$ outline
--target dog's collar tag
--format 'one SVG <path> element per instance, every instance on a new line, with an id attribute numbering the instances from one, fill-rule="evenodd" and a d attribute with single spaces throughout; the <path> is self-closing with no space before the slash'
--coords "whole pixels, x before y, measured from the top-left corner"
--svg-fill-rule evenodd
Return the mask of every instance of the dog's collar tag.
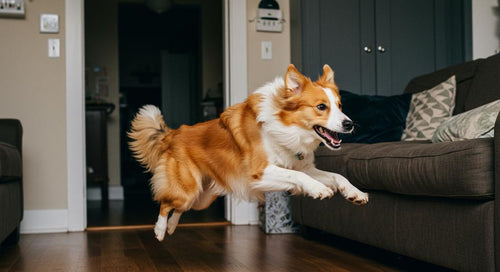
<path id="1" fill-rule="evenodd" d="M 303 160 L 304 159 L 304 155 L 300 152 L 295 154 L 297 155 L 296 156 L 297 160 Z"/>

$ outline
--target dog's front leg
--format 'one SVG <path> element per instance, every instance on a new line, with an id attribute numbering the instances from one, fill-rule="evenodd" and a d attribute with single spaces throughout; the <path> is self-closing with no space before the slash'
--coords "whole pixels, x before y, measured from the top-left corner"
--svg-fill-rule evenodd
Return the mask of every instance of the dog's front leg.
<path id="1" fill-rule="evenodd" d="M 261 180 L 257 181 L 252 184 L 252 189 L 262 192 L 283 191 L 290 191 L 294 193 L 304 193 L 314 198 L 318 198 L 322 199 L 331 197 L 334 193 L 332 189 L 326 186 L 303 172 L 283 168 L 273 165 L 269 165 L 265 169 Z"/>
<path id="2" fill-rule="evenodd" d="M 361 191 L 354 186 L 343 176 L 339 174 L 320 170 L 314 167 L 308 167 L 302 171 L 307 174 L 331 188 L 335 192 L 339 191 L 346 199 L 356 204 L 366 204 L 368 201 L 368 194 Z"/>

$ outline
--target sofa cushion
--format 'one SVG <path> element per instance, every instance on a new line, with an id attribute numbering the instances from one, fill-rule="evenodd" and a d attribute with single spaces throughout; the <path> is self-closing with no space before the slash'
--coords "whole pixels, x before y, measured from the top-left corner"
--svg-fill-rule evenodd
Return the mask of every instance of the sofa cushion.
<path id="1" fill-rule="evenodd" d="M 416 93 L 433 87 L 442 82 L 453 75 L 456 77 L 456 98 L 454 112 L 452 113 L 457 114 L 466 111 L 465 106 L 477 68 L 485 59 L 479 59 L 477 60 L 471 61 L 442 69 L 431 73 L 413 78 L 408 84 L 405 89 L 405 93 Z"/>
<path id="2" fill-rule="evenodd" d="M 2 142 L 0 142 L 0 183 L 11 180 L 13 178 L 19 178 L 22 176 L 21 159 L 20 153 L 16 147 L 12 145 Z"/>
<path id="3" fill-rule="evenodd" d="M 337 173 L 343 175 L 347 177 L 347 167 L 348 157 L 350 153 L 357 149 L 362 147 L 367 146 L 367 144 L 357 143 L 350 143 L 346 144 L 342 144 L 341 150 L 333 150 L 333 151 L 322 145 L 319 147 L 315 153 L 315 163 L 318 168 L 323 170 Z"/>
<path id="4" fill-rule="evenodd" d="M 432 142 L 456 141 L 479 138 L 494 137 L 494 126 L 498 115 L 500 111 L 500 99 L 479 107 L 456 115 L 444 121 L 436 130 L 432 138 Z"/>
<path id="5" fill-rule="evenodd" d="M 493 153 L 493 139 L 477 139 L 457 142 L 431 143 L 426 141 L 412 142 L 395 142 L 388 144 L 380 144 L 370 145 L 353 150 L 348 156 L 347 172 L 350 180 L 364 188 L 388 191 L 401 194 L 414 195 L 451 197 L 462 198 L 487 198 L 493 196 L 494 192 Z"/>
<path id="6" fill-rule="evenodd" d="M 455 198 L 488 199 L 494 195 L 493 150 L 493 138 L 452 142 L 432 143 L 428 141 L 397 142 L 370 144 L 345 144 L 339 152 L 326 151 L 323 147 L 317 152 L 316 163 L 319 169 L 340 173 L 348 178 L 353 185 L 366 190 L 378 190 L 408 195 L 446 197 Z"/>
<path id="7" fill-rule="evenodd" d="M 452 116 L 455 105 L 455 99 L 456 85 L 455 76 L 453 76 L 432 88 L 412 95 L 411 101 L 408 114 L 406 118 L 406 126 L 402 134 L 401 140 L 407 141 L 418 140 L 430 140 L 436 129 L 443 121 Z"/>
<path id="8" fill-rule="evenodd" d="M 470 110 L 493 101 L 500 99 L 500 60 L 500 53 L 495 55 L 491 56 L 479 63 L 466 100 L 464 106 L 464 111 Z"/>

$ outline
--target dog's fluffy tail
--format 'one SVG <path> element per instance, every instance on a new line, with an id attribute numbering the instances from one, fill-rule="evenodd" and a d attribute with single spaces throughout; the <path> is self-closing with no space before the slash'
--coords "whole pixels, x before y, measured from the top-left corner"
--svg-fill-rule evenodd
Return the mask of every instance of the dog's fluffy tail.
<path id="1" fill-rule="evenodd" d="M 131 130 L 127 135 L 133 140 L 129 142 L 129 147 L 133 152 L 136 159 L 150 172 L 155 169 L 162 153 L 164 152 L 162 142 L 165 136 L 168 134 L 169 130 L 164 121 L 160 111 L 156 106 L 150 105 L 146 105 L 141 108 L 131 123 Z"/>

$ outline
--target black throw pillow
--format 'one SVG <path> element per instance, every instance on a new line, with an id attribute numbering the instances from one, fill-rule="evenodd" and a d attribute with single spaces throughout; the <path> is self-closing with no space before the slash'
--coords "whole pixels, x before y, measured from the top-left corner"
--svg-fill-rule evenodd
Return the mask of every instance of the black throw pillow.
<path id="1" fill-rule="evenodd" d="M 411 98 L 411 94 L 404 94 L 391 96 L 361 95 L 341 90 L 340 93 L 341 96 L 342 110 L 354 123 L 354 131 L 350 134 L 340 134 L 339 136 L 344 142 L 369 143 L 400 141 L 404 129 L 406 125 L 406 117 L 408 113 Z"/>

